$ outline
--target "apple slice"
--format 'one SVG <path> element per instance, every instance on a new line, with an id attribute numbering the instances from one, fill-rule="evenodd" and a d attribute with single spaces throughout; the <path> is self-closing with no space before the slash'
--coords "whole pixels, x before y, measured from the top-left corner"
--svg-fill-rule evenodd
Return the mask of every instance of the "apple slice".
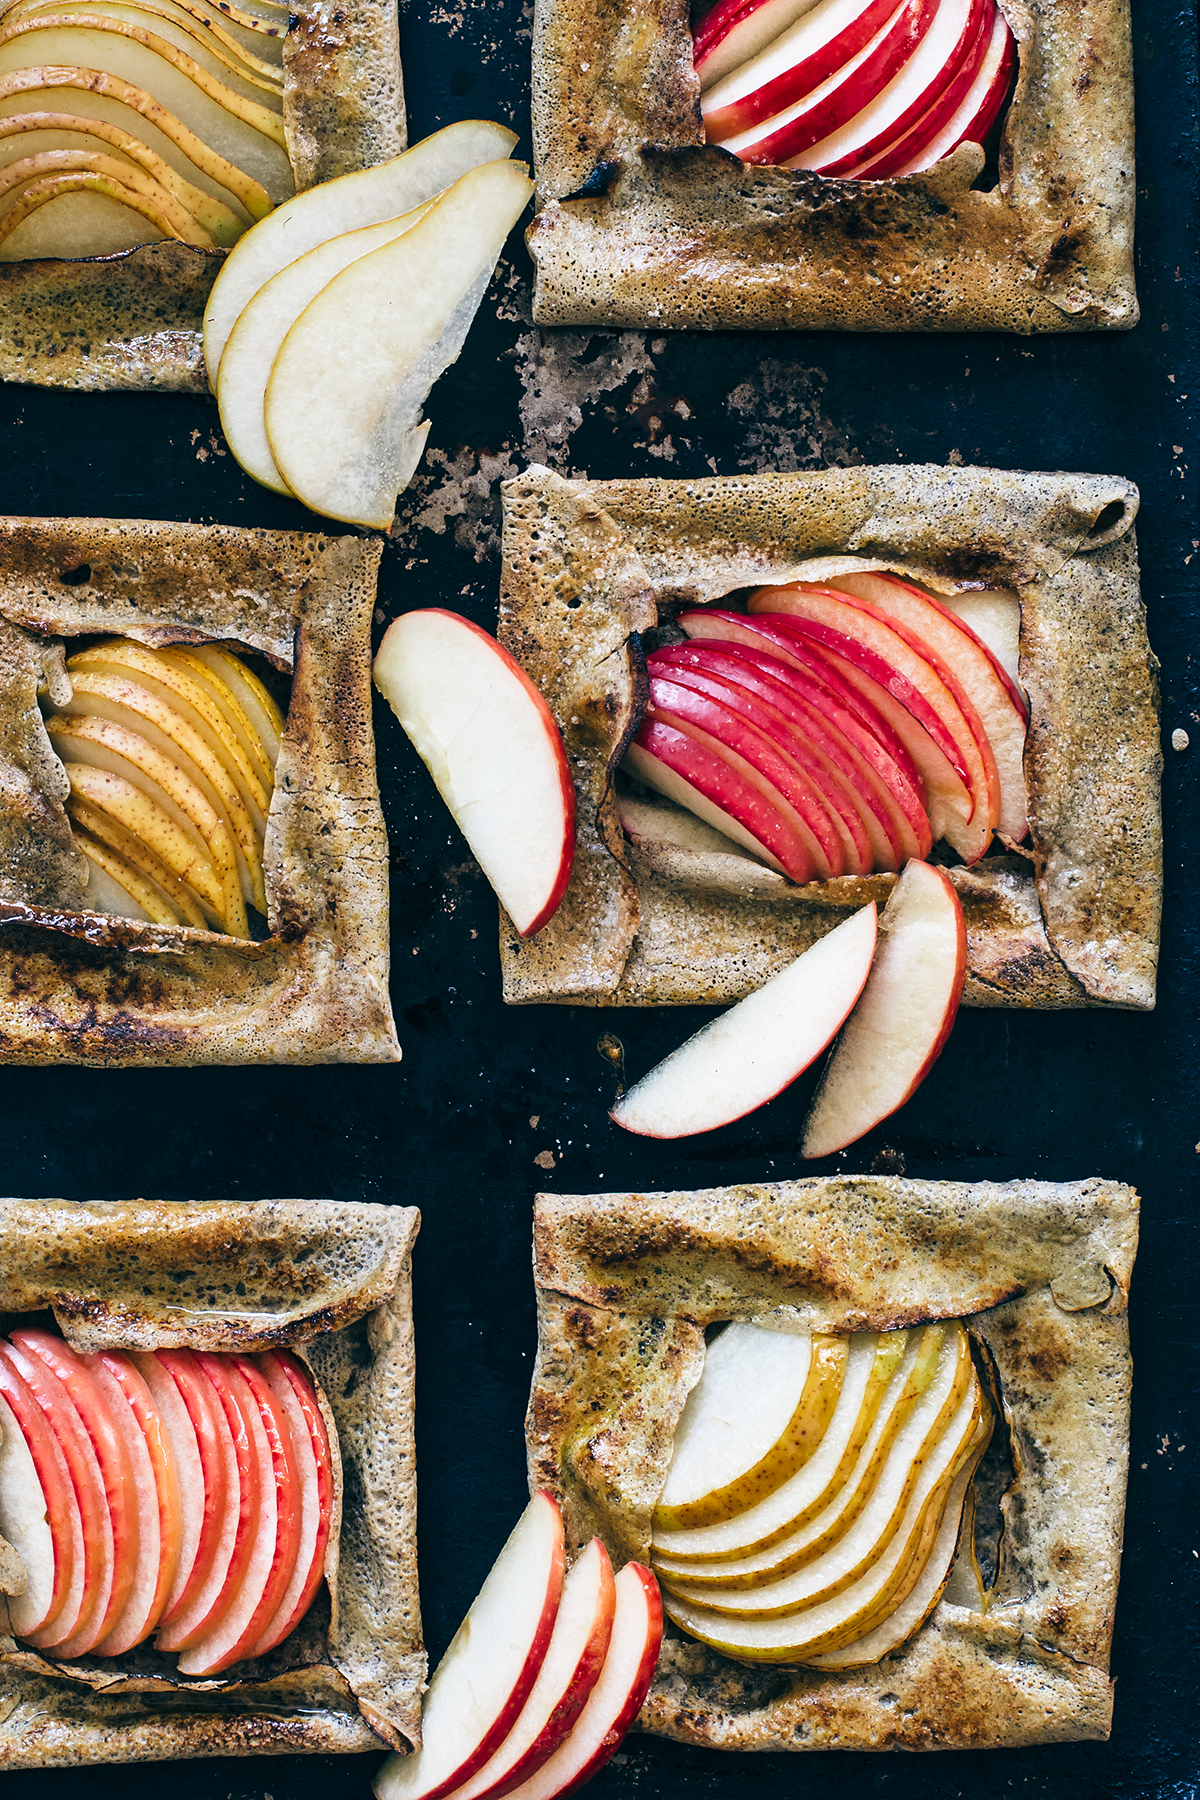
<path id="1" fill-rule="evenodd" d="M 420 414 L 434 381 L 458 357 L 506 239 L 534 191 L 523 165 L 498 161 L 481 165 L 460 178 L 408 233 L 354 261 L 311 302 L 288 333 L 276 359 L 266 394 L 265 421 L 271 451 L 279 472 L 298 499 L 317 512 L 350 523 L 386 529 L 394 517 L 396 499 L 415 473 L 431 425 Z"/>
<path id="2" fill-rule="evenodd" d="M 822 0 L 815 8 L 805 8 L 799 20 L 750 51 L 719 80 L 702 79 L 702 114 L 710 143 L 736 136 L 813 94 L 855 60 L 901 8 L 899 0 Z M 765 4 L 746 17 L 743 32 L 769 11 Z"/>
<path id="3" fill-rule="evenodd" d="M 389 1756 L 374 1779 L 376 1800 L 438 1800 L 469 1780 L 496 1752 L 520 1715 L 546 1655 L 561 1599 L 565 1558 L 562 1521 L 558 1505 L 548 1493 L 538 1491 L 525 1509 L 431 1680 L 424 1700 L 421 1751 L 407 1757 Z"/>
<path id="4" fill-rule="evenodd" d="M 966 59 L 958 74 L 926 114 L 886 151 L 856 172 L 855 179 L 898 178 L 933 166 L 965 141 L 984 143 L 1010 94 L 1017 60 L 1015 40 L 1003 14 L 993 6 L 986 20 L 976 53 Z"/>
<path id="5" fill-rule="evenodd" d="M 180 1386 L 191 1411 L 196 1398 L 188 1392 L 193 1383 L 200 1386 L 208 1403 L 223 1470 L 220 1510 L 215 1519 L 215 1542 L 206 1570 L 198 1558 L 185 1605 L 177 1602 L 157 1638 L 158 1650 L 185 1651 L 216 1627 L 228 1611 L 241 1584 L 255 1543 L 260 1506 L 259 1467 L 254 1443 L 221 1358 L 202 1353 L 175 1351 L 158 1353 L 165 1366 L 181 1376 Z M 206 1464 L 205 1529 L 210 1527 Z M 186 1373 L 181 1369 L 181 1358 L 186 1360 Z"/>
<path id="6" fill-rule="evenodd" d="M 103 1639 L 95 1645 L 93 1655 L 119 1656 L 145 1639 L 158 1624 L 174 1579 L 180 1548 L 180 1514 L 177 1484 L 169 1447 L 150 1392 L 134 1366 L 118 1352 L 99 1352 L 85 1360 L 128 1455 L 135 1489 L 137 1550 L 133 1582 L 127 1602 Z"/>
<path id="7" fill-rule="evenodd" d="M 941 597 L 944 604 L 977 635 L 1000 665 L 1011 684 L 1016 702 L 1028 712 L 1028 699 L 1020 680 L 1020 649 L 1021 605 L 1018 593 L 1013 590 L 981 590 L 973 592 L 964 591 Z"/>
<path id="8" fill-rule="evenodd" d="M 437 608 L 405 614 L 390 625 L 374 662 L 373 677 L 429 770 L 450 811 L 520 935 L 529 936 L 542 928 L 557 910 L 570 878 L 575 848 L 575 794 L 561 736 L 545 699 L 514 659 L 495 639 L 461 616 Z"/>
<path id="9" fill-rule="evenodd" d="M 643 1705 L 652 1683 L 662 1639 L 662 1604 L 655 1578 L 642 1564 L 626 1563 L 615 1582 L 615 1608 L 611 1639 L 601 1672 L 575 1725 L 553 1756 L 519 1787 L 509 1790 L 509 1800 L 554 1800 L 571 1793 L 595 1775 L 616 1752 Z"/>
<path id="10" fill-rule="evenodd" d="M 228 338 L 245 305 L 274 275 L 301 256 L 340 234 L 400 217 L 448 187 L 474 166 L 509 157 L 518 139 L 508 128 L 489 122 L 468 120 L 450 125 L 387 162 L 322 183 L 284 202 L 253 232 L 242 238 L 225 262 L 208 298 L 204 324 L 204 352 L 210 388 L 216 393 L 219 367 Z"/>
<path id="11" fill-rule="evenodd" d="M 693 32 L 693 58 L 702 93 L 731 72 L 752 59 L 783 35 L 800 17 L 812 11 L 818 0 L 717 0 L 700 19 Z"/>
<path id="12" fill-rule="evenodd" d="M 306 1614 L 325 1572 L 325 1555 L 330 1533 L 333 1504 L 332 1458 L 326 1428 L 308 1372 L 291 1353 L 271 1352 L 256 1359 L 287 1417 L 299 1486 L 301 1506 L 300 1538 L 290 1579 L 274 1616 L 247 1655 L 251 1658 L 261 1656 L 287 1636 Z"/>
<path id="13" fill-rule="evenodd" d="M 152 1397 L 174 1471 L 179 1508 L 179 1551 L 175 1571 L 165 1599 L 160 1623 L 166 1625 L 191 1599 L 209 1570 L 219 1537 L 225 1490 L 225 1465 L 204 1383 L 187 1362 L 185 1352 L 165 1353 L 139 1352 L 130 1357 Z M 178 1379 L 166 1357 L 180 1356 Z"/>
<path id="14" fill-rule="evenodd" d="M 600 1539 L 594 1538 L 569 1570 L 563 1588 L 560 1606 L 546 1655 L 522 1713 L 491 1759 L 465 1784 L 454 1790 L 453 1800 L 498 1800 L 536 1772 L 554 1753 L 572 1729 L 600 1675 L 611 1641 L 616 1597 L 610 1558 Z"/>
<path id="15" fill-rule="evenodd" d="M 853 1007 L 867 979 L 876 940 L 876 909 L 873 904 L 853 914 L 760 988 L 708 1025 L 631 1088 L 609 1114 L 615 1123 L 639 1135 L 673 1139 L 711 1130 L 744 1116 L 782 1091 L 825 1049 Z"/>
<path id="16" fill-rule="evenodd" d="M 903 1105 L 927 1075 L 944 1046 L 954 1022 L 965 982 L 967 938 L 961 902 L 945 872 L 929 864 L 916 862 L 908 864 L 887 903 L 881 924 L 881 943 L 868 982 L 825 1071 L 805 1127 L 802 1154 L 806 1159 L 827 1156 L 855 1141 Z"/>
<path id="17" fill-rule="evenodd" d="M 82 1591 L 82 1533 L 79 1513 L 65 1459 L 28 1390 L 8 1365 L 0 1360 L 0 1532 L 15 1549 L 26 1569 L 26 1590 L 6 1596 L 9 1625 L 15 1636 L 28 1639 L 38 1632 L 49 1632 L 70 1601 L 76 1614 Z"/>

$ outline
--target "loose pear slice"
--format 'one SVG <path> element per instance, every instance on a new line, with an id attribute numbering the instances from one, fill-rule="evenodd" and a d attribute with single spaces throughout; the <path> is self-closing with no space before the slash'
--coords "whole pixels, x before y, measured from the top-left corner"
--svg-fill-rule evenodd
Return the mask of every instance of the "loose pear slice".
<path id="1" fill-rule="evenodd" d="M 655 1532 L 705 1526 L 771 1495 L 812 1456 L 835 1409 L 847 1361 L 849 1340 L 820 1335 L 794 1337 L 751 1324 L 730 1324 L 708 1351 L 701 1380 L 690 1394 L 675 1435 L 672 1461 L 653 1521 Z"/>
<path id="2" fill-rule="evenodd" d="M 227 340 L 245 305 L 270 278 L 299 257 L 340 234 L 402 216 L 454 183 L 472 167 L 509 156 L 518 139 L 509 129 L 487 121 L 464 121 L 444 128 L 388 162 L 317 185 L 279 206 L 267 228 L 245 237 L 225 263 L 209 296 L 204 321 L 204 351 L 210 388 L 216 393 L 218 370 Z"/>
<path id="3" fill-rule="evenodd" d="M 265 396 L 275 359 L 290 329 L 308 305 L 334 277 L 358 258 L 411 230 L 436 202 L 429 200 L 395 220 L 345 233 L 314 249 L 273 276 L 248 302 L 235 324 L 221 358 L 216 387 L 222 428 L 232 453 L 243 469 L 261 484 L 285 494 L 291 493 L 275 465 L 265 427 Z"/>
<path id="4" fill-rule="evenodd" d="M 152 794 L 117 772 L 81 762 L 66 761 L 65 768 L 71 787 L 70 807 L 79 801 L 103 814 L 142 843 L 179 880 L 185 882 L 196 897 L 207 923 L 221 930 L 222 885 L 201 840 L 189 824 L 182 824 L 153 798 Z M 113 840 L 124 855 L 129 853 L 119 840 Z M 93 833 L 107 840 L 110 834 Z"/>
<path id="5" fill-rule="evenodd" d="M 160 888 L 187 925 L 207 930 L 207 920 L 195 894 L 184 880 L 175 874 L 137 837 L 108 813 L 91 805 L 75 790 L 68 800 L 68 814 L 73 827 L 78 826 L 88 837 L 113 851 L 134 869 Z"/>
<path id="6" fill-rule="evenodd" d="M 457 358 L 508 235 L 534 191 L 522 166 L 494 161 L 465 174 L 410 232 L 352 263 L 304 310 L 279 350 L 267 391 L 265 413 L 267 433 L 275 463 L 288 486 L 311 510 L 351 523 L 386 528 L 394 517 L 396 498 L 415 472 L 430 426 L 419 417 L 434 380 Z"/>
<path id="7" fill-rule="evenodd" d="M 111 175 L 84 170 L 46 175 L 26 183 L 0 214 L 0 254 L 12 259 L 31 254 L 30 249 L 17 246 L 11 241 L 21 226 L 36 212 L 59 199 L 72 194 L 93 193 L 109 201 L 115 201 L 147 220 L 163 237 L 174 238 L 200 248 L 214 248 L 212 239 L 186 211 L 175 204 L 161 189 L 156 192 L 139 191 L 156 185 L 131 165 L 129 183 L 116 181 Z M 78 246 L 69 241 L 61 248 L 40 247 L 39 255 L 79 255 Z"/>
<path id="8" fill-rule="evenodd" d="M 272 695 L 247 664 L 221 644 L 208 643 L 170 652 L 197 670 L 209 684 L 220 705 L 230 707 L 230 717 L 235 719 L 238 712 L 248 721 L 258 747 L 258 754 L 265 757 L 273 776 L 285 724 L 283 717 Z"/>

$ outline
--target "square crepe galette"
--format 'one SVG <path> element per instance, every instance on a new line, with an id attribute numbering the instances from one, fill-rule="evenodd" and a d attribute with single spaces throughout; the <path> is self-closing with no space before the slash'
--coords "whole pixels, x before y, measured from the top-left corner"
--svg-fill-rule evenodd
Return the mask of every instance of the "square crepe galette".
<path id="1" fill-rule="evenodd" d="M 571 882 L 559 911 L 534 937 L 522 941 L 502 914 L 501 945 L 505 999 L 611 1005 L 728 1003 L 753 990 L 865 902 L 885 900 L 911 848 L 822 880 L 794 874 L 709 829 L 683 807 L 630 783 L 645 778 L 654 683 L 665 662 L 747 639 L 762 612 L 798 604 L 801 589 L 845 613 L 837 588 L 899 575 L 914 606 L 969 622 L 1022 709 L 1009 761 L 1019 797 L 1018 827 L 958 856 L 924 823 L 963 903 L 968 937 L 966 1005 L 1053 1008 L 1102 1004 L 1141 1009 L 1154 1006 L 1162 875 L 1157 663 L 1148 645 L 1133 529 L 1138 493 L 1121 478 L 921 466 L 877 467 L 689 480 L 568 481 L 538 466 L 505 484 L 499 636 L 545 694 L 563 735 L 578 795 L 577 853 Z M 825 650 L 818 642 L 821 731 L 851 666 Z M 882 683 L 904 681 L 884 664 L 871 691 L 899 717 Z M 849 696 L 858 719 L 882 716 L 862 711 L 863 688 Z"/>
<path id="2" fill-rule="evenodd" d="M 1132 55 L 1126 0 L 1004 0 L 1003 13 L 1016 39 L 1019 71 L 1000 137 L 998 167 L 983 181 L 984 150 L 969 140 L 923 172 L 883 179 L 839 177 L 746 160 L 706 140 L 689 7 L 683 0 L 620 1 L 599 9 L 583 0 L 536 0 L 533 56 L 534 150 L 540 209 L 526 239 L 538 269 L 533 314 L 539 324 L 703 329 L 994 330 L 1028 333 L 1132 327 L 1138 319 L 1133 267 L 1134 175 Z M 777 8 L 803 32 L 832 10 Z M 714 7 L 755 27 L 754 8 Z M 878 25 L 887 10 L 859 8 Z"/>
<path id="3" fill-rule="evenodd" d="M 0 1513 L 29 1562 L 0 1536 L 0 1769 L 296 1752 L 335 1753 L 419 1747 L 425 1660 L 417 1590 L 411 1254 L 420 1219 L 415 1208 L 324 1201 L 102 1202 L 1 1199 L 0 1216 Z M 157 1506 L 150 1516 L 139 1499 L 132 1551 L 120 1478 L 109 1479 L 87 1537 L 72 1548 L 71 1521 L 87 1512 L 87 1468 L 99 1457 L 106 1478 L 125 1456 L 135 1471 L 150 1449 Z M 175 1584 L 154 1599 L 157 1635 L 120 1649 L 104 1621 L 138 1607 L 149 1546 L 150 1583 Z M 32 1447 L 53 1534 L 52 1584 L 42 1567 L 36 1518 L 19 1504 L 21 1461 Z M 54 1443 L 70 1454 L 75 1500 L 60 1507 L 53 1498 Z M 185 1673 L 179 1638 L 196 1639 L 196 1619 L 212 1674 Z M 275 1560 L 261 1556 L 269 1505 Z M 255 1485 L 265 1453 L 274 1498 Z M 113 1598 L 131 1556 L 136 1578 Z M 226 1655 L 211 1654 L 211 1631 L 220 1628 Z M 167 1499 L 182 1495 L 182 1531 Z M 51 1622 L 35 1632 L 28 1607 Z"/>
<path id="4" fill-rule="evenodd" d="M 1107 1737 L 1113 1715 L 1109 1657 L 1121 1551 L 1128 1447 L 1130 1372 L 1126 1304 L 1137 1239 L 1137 1194 L 1108 1180 L 958 1184 L 861 1176 L 689 1192 L 537 1197 L 534 1224 L 539 1343 L 526 1428 L 530 1485 L 559 1495 L 572 1545 L 599 1533 L 619 1564 L 634 1559 L 657 1570 L 669 1625 L 640 1728 L 690 1744 L 742 1750 L 986 1748 Z"/>
<path id="5" fill-rule="evenodd" d="M 137 521 L 5 519 L 0 531 L 0 1060 L 33 1064 L 77 1062 L 105 1065 L 399 1060 L 388 992 L 388 859 L 375 775 L 369 649 L 380 545 L 356 538 Z"/>

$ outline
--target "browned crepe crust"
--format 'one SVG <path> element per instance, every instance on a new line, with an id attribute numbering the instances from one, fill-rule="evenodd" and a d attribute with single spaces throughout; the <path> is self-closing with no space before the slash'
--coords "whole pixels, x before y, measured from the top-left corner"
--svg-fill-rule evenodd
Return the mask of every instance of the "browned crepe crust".
<path id="1" fill-rule="evenodd" d="M 1017 590 L 1022 607 L 1021 670 L 1033 709 L 1025 753 L 1031 817 L 1030 857 L 1000 853 L 950 873 L 964 903 L 969 935 L 966 1005 L 1054 1008 L 1104 1003 L 1141 1009 L 1154 1005 L 1162 878 L 1156 661 L 1147 644 L 1132 526 L 1138 493 L 1120 478 L 928 467 L 863 468 L 683 481 L 569 482 L 538 466 L 505 485 L 500 636 L 545 691 L 565 736 L 578 790 L 581 868 L 551 926 L 524 943 L 501 916 L 502 963 L 506 1000 L 610 1004 L 688 1004 L 732 1001 L 759 985 L 855 907 L 887 897 L 892 876 L 796 887 L 752 864 L 646 840 L 624 845 L 613 833 L 608 776 L 620 758 L 639 696 L 626 640 L 678 604 L 703 604 L 748 586 L 875 567 L 907 572 L 941 592 L 997 587 Z M 569 706 L 556 687 L 568 665 L 573 672 Z"/>
<path id="2" fill-rule="evenodd" d="M 1020 44 L 1020 74 L 1002 134 L 999 187 L 987 192 L 971 188 L 984 162 L 979 146 L 967 145 L 923 175 L 864 184 L 749 164 L 704 143 L 686 0 L 535 0 L 533 87 L 534 146 L 540 210 L 527 239 L 538 269 L 533 316 L 542 325 L 611 325 L 705 329 L 940 329 L 1033 332 L 1132 327 L 1138 319 L 1132 259 L 1134 200 L 1132 61 L 1128 0 L 1005 0 L 1004 8 Z"/>
<path id="3" fill-rule="evenodd" d="M 321 1201 L 84 1203 L 5 1199 L 0 1200 L 0 1329 L 9 1330 L 23 1315 L 51 1311 L 66 1340 L 83 1353 L 110 1347 L 252 1351 L 291 1345 L 318 1376 L 335 1455 L 335 1517 L 325 1568 L 327 1588 L 296 1631 L 267 1656 L 201 1681 L 180 1677 L 173 1658 L 143 1645 L 122 1658 L 83 1658 L 65 1665 L 19 1646 L 7 1633 L 2 1597 L 11 1549 L 0 1538 L 0 1769 L 227 1755 L 357 1751 L 420 1746 L 420 1695 L 426 1669 L 417 1584 L 410 1256 L 420 1220 L 416 1209 Z"/>
<path id="4" fill-rule="evenodd" d="M 43 259 L 0 264 L 0 380 L 90 390 L 144 390 L 208 393 L 202 343 L 204 307 L 225 255 L 167 240 L 109 258 L 74 260 Z M 317 0 L 294 13 L 283 44 L 285 140 L 297 191 L 398 155 L 407 143 L 396 8 L 375 0 Z"/>
<path id="5" fill-rule="evenodd" d="M 651 1515 L 666 1475 L 675 1425 L 702 1368 L 705 1325 L 742 1317 L 821 1331 L 887 1330 L 935 1318 L 963 1318 L 996 1362 L 1015 1475 L 1003 1501 L 1000 1565 L 987 1614 L 943 1599 L 914 1640 L 876 1666 L 844 1673 L 744 1667 L 680 1635 L 667 1635 L 640 1727 L 681 1741 L 733 1750 L 1009 1747 L 1109 1735 L 1112 1700 L 1108 1664 L 1123 1525 L 1130 1381 L 1126 1305 L 1137 1238 L 1137 1194 L 1115 1182 L 942 1184 L 862 1176 L 687 1193 L 538 1196 L 534 1215 L 540 1338 L 526 1429 L 530 1482 L 560 1495 L 572 1546 L 599 1532 L 619 1561 L 648 1559 Z"/>
<path id="6" fill-rule="evenodd" d="M 388 861 L 374 768 L 369 649 L 380 545 L 371 539 L 134 521 L 40 520 L 0 519 L 0 796 L 0 1060 L 28 1063 L 91 1062 L 113 1067 L 145 1063 L 396 1061 L 399 1055 L 388 997 Z M 151 645 L 211 639 L 245 643 L 295 673 L 266 835 L 265 868 L 271 936 L 259 944 L 187 928 L 136 924 L 85 912 L 79 860 L 64 840 L 63 771 L 48 742 L 34 696 L 35 664 L 54 640 L 96 632 L 117 632 Z"/>

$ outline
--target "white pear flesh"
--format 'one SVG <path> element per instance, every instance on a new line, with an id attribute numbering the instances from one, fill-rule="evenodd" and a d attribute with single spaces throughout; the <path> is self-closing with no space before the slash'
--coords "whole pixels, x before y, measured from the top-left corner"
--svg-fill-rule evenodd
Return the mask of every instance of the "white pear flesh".
<path id="1" fill-rule="evenodd" d="M 734 1321 L 708 1346 L 701 1378 L 688 1396 L 674 1436 L 672 1458 L 659 1502 L 660 1507 L 686 1506 L 731 1483 L 759 1463 L 785 1432 L 800 1400 L 811 1363 L 812 1335 L 773 1331 L 751 1323 Z"/>
<path id="2" fill-rule="evenodd" d="M 0 1531 L 24 1564 L 26 1584 L 22 1593 L 5 1595 L 12 1632 L 24 1638 L 42 1623 L 50 1608 L 54 1588 L 55 1553 L 46 1500 L 30 1448 L 6 1400 L 0 1395 Z"/>
<path id="3" fill-rule="evenodd" d="M 405 215 L 458 180 L 471 168 L 510 156 L 518 138 L 506 128 L 488 121 L 465 121 L 446 127 L 385 163 L 328 181 L 291 198 L 261 221 L 254 232 L 245 236 L 226 260 L 208 298 L 204 323 L 204 351 L 210 387 L 216 393 L 218 370 L 228 338 L 244 307 L 265 283 L 295 260 L 336 236 Z"/>
<path id="4" fill-rule="evenodd" d="M 492 161 L 463 175 L 409 233 L 350 264 L 302 313 L 280 348 L 267 390 L 265 420 L 273 458 L 287 485 L 311 510 L 344 522 L 385 529 L 392 523 L 396 500 L 415 472 L 430 425 L 420 420 L 423 404 L 436 379 L 457 359 L 505 242 L 534 191 L 522 165 Z"/>
<path id="5" fill-rule="evenodd" d="M 519 665 L 495 639 L 458 615 L 432 608 L 403 615 L 388 628 L 374 663 L 374 680 L 416 748 L 484 872 L 520 935 L 529 936 L 549 919 L 565 891 L 574 856 L 575 796 L 561 736 L 544 698 Z"/>
<path id="6" fill-rule="evenodd" d="M 103 257 L 117 255 L 147 243 L 163 241 L 167 234 L 144 216 L 105 194 L 86 190 L 63 193 L 24 218 L 0 243 L 0 263 L 40 259 Z"/>
<path id="7" fill-rule="evenodd" d="M 342 234 L 302 256 L 275 275 L 252 297 L 235 323 L 221 358 L 216 389 L 222 428 L 232 454 L 244 470 L 263 485 L 285 494 L 290 492 L 274 463 L 264 418 L 266 390 L 278 351 L 296 319 L 335 276 L 363 255 L 404 234 L 422 218 L 433 202 L 429 200 L 400 218 Z"/>
<path id="8" fill-rule="evenodd" d="M 890 896 L 881 922 L 880 945 L 870 977 L 827 1066 L 805 1126 L 801 1155 L 808 1160 L 830 1155 L 857 1140 L 904 1105 L 937 1059 L 953 1025 L 965 981 L 967 939 L 962 907 L 954 887 L 942 870 L 922 862 L 909 862 Z"/>
<path id="9" fill-rule="evenodd" d="M 768 1101 L 798 1077 L 824 1051 L 855 1004 L 868 977 L 876 941 L 876 911 L 873 904 L 852 915 L 773 978 L 700 1031 L 631 1088 L 609 1114 L 617 1124 L 634 1133 L 657 1138 L 678 1138 L 713 1129 L 740 1118 Z"/>

